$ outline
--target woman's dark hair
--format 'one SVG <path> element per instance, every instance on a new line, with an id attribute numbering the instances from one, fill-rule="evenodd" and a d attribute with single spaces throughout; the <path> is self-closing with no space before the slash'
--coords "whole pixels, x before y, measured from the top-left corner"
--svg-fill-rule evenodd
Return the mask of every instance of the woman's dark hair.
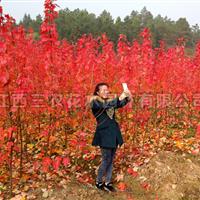
<path id="1" fill-rule="evenodd" d="M 108 88 L 109 86 L 107 83 L 103 82 L 100 83 L 98 83 L 95 88 L 93 95 L 98 95 L 97 92 L 99 91 L 100 87 L 101 86 L 106 85 Z"/>

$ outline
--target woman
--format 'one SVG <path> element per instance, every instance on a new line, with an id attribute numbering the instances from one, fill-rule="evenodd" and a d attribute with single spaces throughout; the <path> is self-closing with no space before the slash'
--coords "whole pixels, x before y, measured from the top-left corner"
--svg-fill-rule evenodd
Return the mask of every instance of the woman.
<path id="1" fill-rule="evenodd" d="M 97 125 L 96 129 L 92 143 L 93 146 L 100 146 L 102 157 L 102 161 L 99 167 L 97 176 L 96 181 L 96 186 L 98 189 L 110 191 L 116 191 L 112 185 L 111 179 L 112 173 L 113 161 L 118 145 L 120 146 L 124 143 L 119 126 L 115 119 L 115 109 L 120 108 L 124 106 L 129 102 L 130 102 L 132 98 L 131 94 L 129 90 L 123 92 L 120 96 L 113 99 L 109 98 L 109 85 L 106 83 L 100 83 L 96 85 L 93 95 L 90 99 L 90 105 L 93 114 L 97 121 Z M 105 184 L 102 179 L 105 172 L 106 174 Z"/>

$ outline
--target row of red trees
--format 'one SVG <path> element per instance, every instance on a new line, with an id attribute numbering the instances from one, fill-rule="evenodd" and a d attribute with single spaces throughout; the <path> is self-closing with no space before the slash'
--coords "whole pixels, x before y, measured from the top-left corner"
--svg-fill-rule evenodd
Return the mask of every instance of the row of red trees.
<path id="1" fill-rule="evenodd" d="M 83 35 L 74 45 L 65 40 L 59 41 L 54 21 L 58 14 L 55 10 L 56 4 L 50 0 L 45 0 L 45 16 L 40 31 L 40 40 L 34 40 L 32 29 L 27 34 L 22 26 L 14 27 L 14 19 L 10 16 L 3 13 L 3 9 L 0 5 L 0 89 L 1 93 L 0 134 L 0 166 L 2 170 L 0 177 L 0 181 L 5 183 L 5 190 L 9 189 L 11 197 L 13 188 L 18 184 L 18 177 L 23 178 L 26 173 L 36 179 L 42 174 L 46 181 L 46 175 L 50 169 L 54 171 L 62 170 L 64 178 L 68 173 L 80 170 L 84 171 L 83 176 L 77 175 L 80 181 L 91 182 L 93 172 L 89 165 L 85 165 L 84 160 L 93 160 L 90 164 L 93 168 L 96 163 L 95 157 L 96 153 L 90 142 L 94 131 L 94 119 L 86 105 L 87 96 L 92 94 L 95 84 L 104 81 L 109 83 L 114 93 L 121 93 L 121 83 L 126 81 L 134 97 L 134 102 L 119 112 L 118 119 L 125 118 L 121 127 L 123 131 L 126 143 L 131 145 L 119 151 L 118 163 L 120 168 L 124 163 L 120 160 L 125 152 L 131 154 L 135 152 L 135 144 L 142 141 L 143 150 L 148 147 L 147 142 L 150 138 L 159 136 L 157 142 L 162 137 L 162 133 L 152 136 L 150 132 L 173 127 L 168 127 L 173 121 L 178 128 L 184 130 L 184 134 L 192 133 L 191 129 L 196 130 L 199 119 L 200 89 L 200 42 L 196 46 L 196 51 L 193 57 L 188 57 L 184 52 L 184 40 L 180 39 L 175 47 L 167 49 L 162 41 L 159 48 L 152 48 L 151 34 L 147 28 L 140 33 L 141 41 L 128 42 L 125 36 L 120 34 L 116 51 L 113 45 L 104 32 L 100 38 L 95 38 L 91 35 Z M 160 102 L 176 101 L 176 105 L 164 108 L 156 107 L 157 93 L 165 99 Z M 126 160 L 127 167 L 131 164 L 131 160 Z M 186 103 L 184 107 L 182 101 Z M 141 105 L 146 105 L 144 109 Z"/>

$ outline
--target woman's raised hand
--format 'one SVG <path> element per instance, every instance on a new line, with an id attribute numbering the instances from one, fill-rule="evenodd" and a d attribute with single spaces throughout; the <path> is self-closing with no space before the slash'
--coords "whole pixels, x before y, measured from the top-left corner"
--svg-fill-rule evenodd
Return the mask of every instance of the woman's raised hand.
<path id="1" fill-rule="evenodd" d="M 120 94 L 119 99 L 120 101 L 127 97 L 129 97 L 129 99 L 132 99 L 132 96 L 129 90 L 125 90 L 127 91 L 123 91 L 121 95 Z"/>
<path id="2" fill-rule="evenodd" d="M 131 99 L 132 101 L 132 95 L 130 91 L 131 90 L 127 90 L 122 92 L 125 93 L 126 97 L 128 97 L 130 101 Z"/>

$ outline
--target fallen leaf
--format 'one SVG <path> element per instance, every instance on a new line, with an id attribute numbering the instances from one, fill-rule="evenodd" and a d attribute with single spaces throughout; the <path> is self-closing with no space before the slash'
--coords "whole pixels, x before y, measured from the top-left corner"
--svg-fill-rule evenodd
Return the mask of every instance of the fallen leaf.
<path id="1" fill-rule="evenodd" d="M 127 187 L 125 183 L 124 182 L 120 182 L 120 184 L 119 182 L 117 186 L 120 191 L 125 191 L 126 187 Z"/>

